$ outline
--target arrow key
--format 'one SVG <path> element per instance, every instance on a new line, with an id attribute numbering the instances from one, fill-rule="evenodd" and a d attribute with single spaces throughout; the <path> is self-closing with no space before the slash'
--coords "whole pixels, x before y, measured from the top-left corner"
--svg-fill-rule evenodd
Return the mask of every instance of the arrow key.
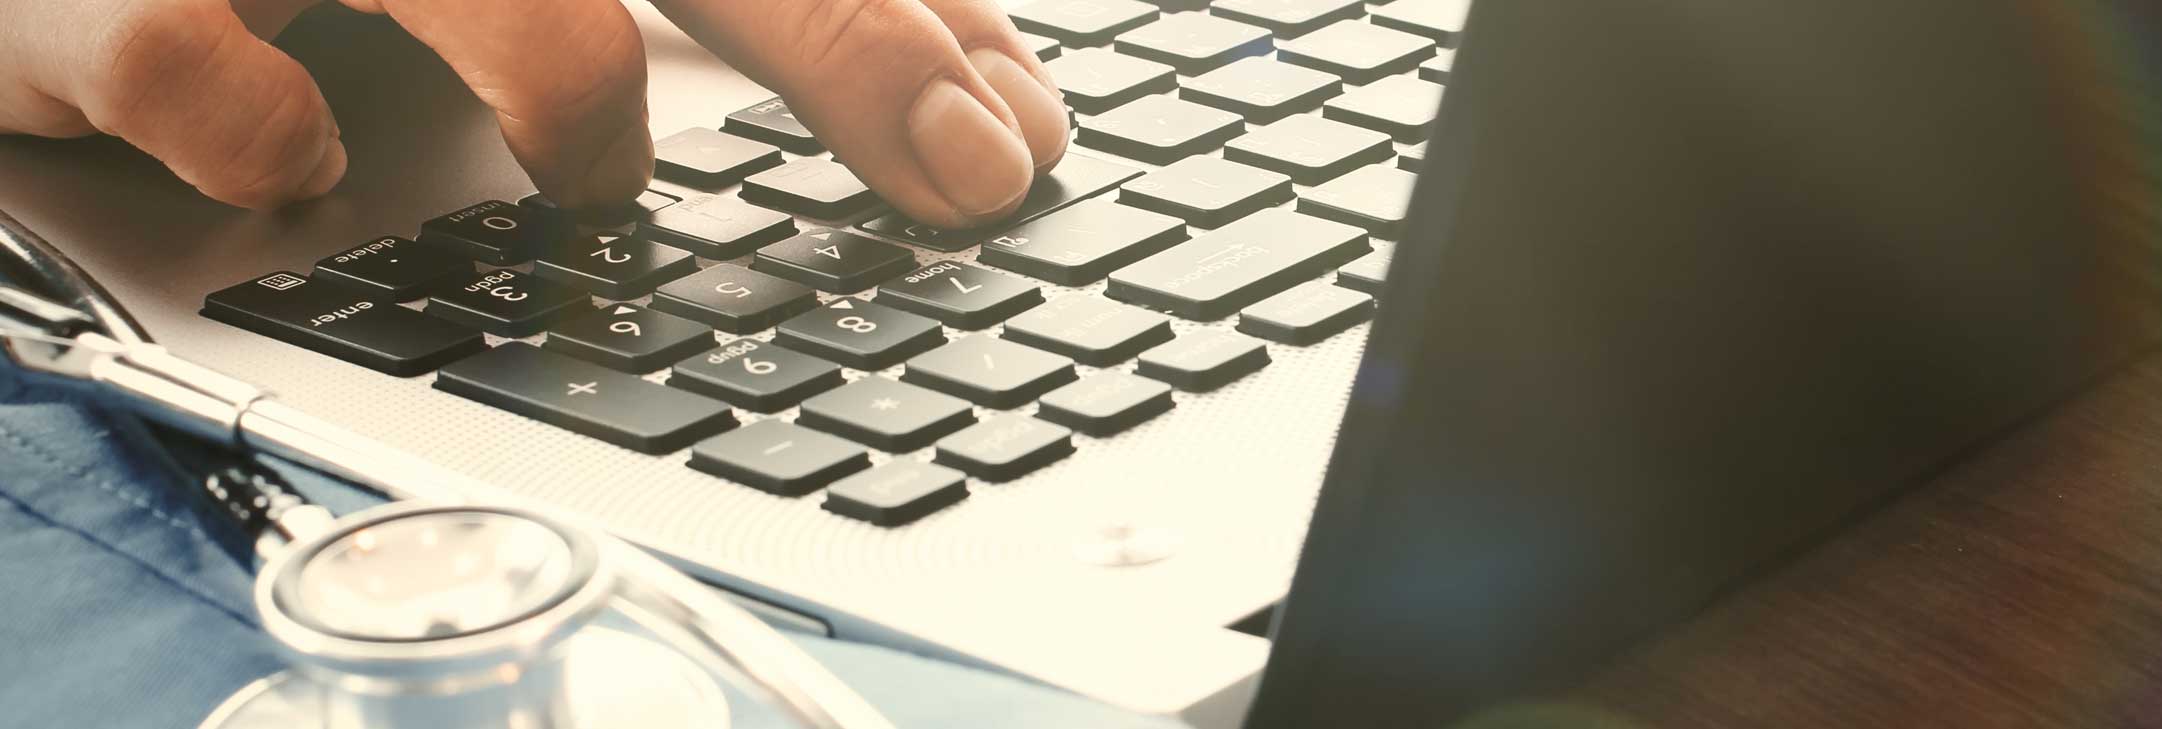
<path id="1" fill-rule="evenodd" d="M 774 343 L 862 370 L 878 370 L 898 364 L 912 356 L 945 344 L 947 340 L 937 322 L 877 304 L 849 298 L 840 298 L 828 305 L 789 319 L 777 326 Z"/>
<path id="2" fill-rule="evenodd" d="M 546 254 L 535 264 L 534 273 L 542 278 L 589 291 L 608 299 L 627 300 L 650 294 L 659 285 L 697 272 L 696 264 L 691 253 L 633 237 L 604 233 L 585 237 L 574 244 Z"/>
<path id="3" fill-rule="evenodd" d="M 883 280 L 899 276 L 916 267 L 916 260 L 908 249 L 844 231 L 817 230 L 765 247 L 758 252 L 752 264 L 753 270 L 784 278 L 831 293 L 843 294 L 861 291 Z"/>
<path id="4" fill-rule="evenodd" d="M 737 183 L 750 174 L 782 164 L 783 160 L 779 149 L 771 145 L 705 128 L 690 128 L 655 142 L 658 176 L 686 185 L 711 190 Z"/>
<path id="5" fill-rule="evenodd" d="M 619 304 L 561 323 L 549 330 L 544 347 L 625 372 L 641 373 L 654 371 L 713 346 L 712 331 L 703 324 L 641 307 Z"/>
<path id="6" fill-rule="evenodd" d="M 971 330 L 986 328 L 1043 302 L 1043 296 L 1036 286 L 1011 276 L 953 262 L 939 262 L 880 286 L 878 301 L 902 310 L 934 318 L 949 326 Z"/>

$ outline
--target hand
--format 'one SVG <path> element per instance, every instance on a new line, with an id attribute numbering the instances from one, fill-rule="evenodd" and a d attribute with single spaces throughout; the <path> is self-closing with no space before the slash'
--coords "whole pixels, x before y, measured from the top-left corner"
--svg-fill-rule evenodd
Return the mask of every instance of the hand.
<path id="1" fill-rule="evenodd" d="M 1003 215 L 1017 206 L 1035 172 L 1051 167 L 1065 152 L 1068 119 L 1054 85 L 994 0 L 654 0 L 665 14 L 708 48 L 784 98 L 799 118 L 884 199 L 919 221 L 942 227 L 968 227 Z M 102 132 L 121 137 L 159 159 L 209 198 L 260 209 L 323 195 L 343 177 L 348 162 L 337 125 L 309 74 L 266 41 L 317 0 L 0 0 L 0 132 L 69 137 Z M 337 0 L 360 11 L 387 14 L 439 54 L 496 113 L 509 148 L 543 193 L 569 207 L 608 205 L 632 200 L 651 179 L 653 146 L 645 114 L 646 68 L 641 36 L 620 0 Z"/>

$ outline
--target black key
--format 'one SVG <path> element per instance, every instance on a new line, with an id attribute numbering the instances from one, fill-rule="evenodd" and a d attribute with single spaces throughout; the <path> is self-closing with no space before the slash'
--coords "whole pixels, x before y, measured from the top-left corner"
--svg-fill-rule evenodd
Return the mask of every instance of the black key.
<path id="1" fill-rule="evenodd" d="M 1453 47 L 1463 29 L 1471 0 L 1397 0 L 1372 11 L 1371 20 L 1376 25 L 1428 37 L 1446 47 Z"/>
<path id="2" fill-rule="evenodd" d="M 819 154 L 823 149 L 807 128 L 803 126 L 782 100 L 777 97 L 727 115 L 724 122 L 723 131 L 777 146 L 784 150 L 801 155 Z"/>
<path id="3" fill-rule="evenodd" d="M 1383 290 L 1391 260 L 1390 254 L 1382 251 L 1374 251 L 1338 269 L 1335 281 L 1336 285 L 1378 297 Z"/>
<path id="4" fill-rule="evenodd" d="M 1423 170 L 1427 148 L 1426 141 L 1406 147 L 1400 151 L 1398 159 L 1399 168 L 1416 173 Z"/>
<path id="5" fill-rule="evenodd" d="M 593 226 L 612 227 L 641 222 L 655 212 L 665 209 L 679 202 L 680 198 L 653 190 L 646 190 L 631 202 L 613 206 L 566 211 L 542 194 L 535 192 L 520 199 L 518 204 L 520 208 L 544 217 L 552 218 L 559 223 L 580 223 Z M 575 231 L 565 230 L 566 235 Z"/>
<path id="6" fill-rule="evenodd" d="M 1265 58 L 1250 58 L 1241 60 L 1191 79 L 1182 85 L 1180 92 L 1182 98 L 1240 114 L 1253 123 L 1262 124 L 1272 122 L 1294 113 L 1312 109 L 1340 91 L 1341 81 L 1334 75 Z"/>
<path id="7" fill-rule="evenodd" d="M 1182 74 L 1198 74 L 1241 58 L 1263 56 L 1273 50 L 1273 42 L 1264 29 L 1201 13 L 1179 13 L 1163 17 L 1153 22 L 1118 35 L 1114 47 L 1119 52 L 1169 65 Z"/>
<path id="8" fill-rule="evenodd" d="M 841 368 L 835 364 L 764 342 L 747 338 L 733 341 L 675 365 L 666 384 L 716 398 L 750 410 L 772 413 L 794 406 L 811 396 L 841 385 L 844 380 Z"/>
<path id="9" fill-rule="evenodd" d="M 870 467 L 868 451 L 862 447 L 830 435 L 777 420 L 763 420 L 699 442 L 693 446 L 689 463 L 691 468 L 782 496 L 802 496 L 842 477 Z"/>
<path id="10" fill-rule="evenodd" d="M 642 453 L 659 454 L 685 448 L 697 440 L 736 426 L 736 419 L 724 404 L 520 342 L 510 342 L 478 355 L 448 365 L 439 372 L 434 388 Z"/>
<path id="11" fill-rule="evenodd" d="M 689 252 L 633 237 L 602 233 L 582 237 L 575 243 L 544 254 L 534 265 L 534 273 L 542 278 L 591 292 L 607 299 L 628 300 L 649 294 L 659 285 L 696 272 L 696 262 Z"/>
<path id="12" fill-rule="evenodd" d="M 426 313 L 463 325 L 506 337 L 524 337 L 539 333 L 548 325 L 591 310 L 591 300 L 585 292 L 523 273 L 507 269 L 499 269 L 446 280 L 427 301 Z"/>
<path id="13" fill-rule="evenodd" d="M 1107 371 L 1094 374 L 1052 392 L 1044 396 L 1037 416 L 1092 436 L 1105 437 L 1125 431 L 1173 408 L 1175 403 L 1169 386 L 1161 382 L 1117 371 Z"/>
<path id="14" fill-rule="evenodd" d="M 1370 251 L 1367 235 L 1357 228 L 1281 210 L 1266 210 L 1111 273 L 1105 295 L 1200 321 L 1217 319 Z"/>
<path id="15" fill-rule="evenodd" d="M 712 330 L 696 322 L 632 305 L 618 304 L 559 324 L 549 330 L 545 348 L 626 372 L 639 373 L 651 372 L 714 346 Z"/>
<path id="16" fill-rule="evenodd" d="M 793 217 L 786 214 L 748 204 L 733 195 L 705 194 L 690 197 L 678 204 L 659 211 L 640 224 L 638 232 L 652 240 L 687 250 L 709 259 L 722 260 L 748 255 L 758 247 L 787 238 L 797 232 Z"/>
<path id="17" fill-rule="evenodd" d="M 1119 34 L 1154 20 L 1160 14 L 1156 7 L 1132 0 L 1038 0 L 1011 10 L 1009 15 L 1020 30 L 1054 38 L 1069 46 L 1078 47 L 1099 46 L 1108 43 Z"/>
<path id="18" fill-rule="evenodd" d="M 1401 76 L 1391 76 L 1351 90 L 1327 102 L 1323 112 L 1325 117 L 1349 123 L 1391 135 L 1399 141 L 1412 142 L 1425 139 L 1429 125 L 1438 114 L 1444 90 L 1437 84 Z"/>
<path id="19" fill-rule="evenodd" d="M 1074 453 L 1070 429 L 1023 415 L 1006 414 L 993 417 L 938 441 L 934 461 L 960 470 L 989 482 L 1010 481 Z"/>
<path id="20" fill-rule="evenodd" d="M 1079 144 L 1145 162 L 1164 164 L 1218 147 L 1244 130 L 1242 119 L 1236 114 L 1163 95 L 1155 95 L 1141 98 L 1112 110 L 1081 121 L 1076 140 Z"/>
<path id="21" fill-rule="evenodd" d="M 1048 61 L 1059 56 L 1061 52 L 1061 47 L 1056 39 L 1031 33 L 1021 32 L 1020 36 L 1023 42 L 1023 46 L 1027 48 L 1041 61 Z"/>
<path id="22" fill-rule="evenodd" d="M 933 264 L 880 286 L 878 301 L 898 309 L 933 318 L 948 326 L 970 330 L 986 328 L 1043 302 L 1041 292 L 1034 284 L 978 267 L 948 261 Z"/>
<path id="23" fill-rule="evenodd" d="M 1299 212 L 1360 227 L 1386 239 L 1395 240 L 1403 230 L 1417 175 L 1397 168 L 1380 165 L 1368 165 L 1302 193 L 1298 208 Z"/>
<path id="24" fill-rule="evenodd" d="M 851 293 L 863 290 L 881 281 L 904 274 L 916 267 L 916 260 L 908 249 L 845 231 L 815 230 L 760 249 L 752 263 L 755 270 L 779 276 L 832 293 Z"/>
<path id="25" fill-rule="evenodd" d="M 822 507 L 835 514 L 868 522 L 877 526 L 894 527 L 911 523 L 968 497 L 965 479 L 962 473 L 942 466 L 918 461 L 896 460 L 843 479 L 830 487 Z"/>
<path id="26" fill-rule="evenodd" d="M 1438 51 L 1437 55 L 1420 62 L 1418 72 L 1419 78 L 1438 84 L 1446 84 L 1453 64 L 1454 49 L 1444 48 Z"/>
<path id="27" fill-rule="evenodd" d="M 716 329 L 734 334 L 746 334 L 769 328 L 788 318 L 815 308 L 819 301 L 812 289 L 790 281 L 761 273 L 733 264 L 719 264 L 660 287 L 652 298 L 651 305 L 654 309 L 694 320 Z"/>
<path id="28" fill-rule="evenodd" d="M 754 174 L 744 181 L 740 194 L 744 200 L 771 208 L 819 219 L 840 219 L 868 209 L 878 200 L 855 175 L 839 163 L 824 158 L 800 158 L 784 165 Z"/>
<path id="29" fill-rule="evenodd" d="M 1144 0 L 1167 12 L 1198 11 L 1205 11 L 1209 5 L 1208 0 Z"/>
<path id="30" fill-rule="evenodd" d="M 906 452 L 921 448 L 974 422 L 974 412 L 966 401 L 919 387 L 873 375 L 804 401 L 797 424 L 839 435 L 890 452 Z"/>
<path id="31" fill-rule="evenodd" d="M 1175 72 L 1170 66 L 1119 54 L 1106 49 L 1085 49 L 1072 52 L 1044 64 L 1062 93 L 1067 104 L 1080 113 L 1095 114 L 1105 112 L 1131 101 L 1152 94 L 1170 92 L 1176 88 Z"/>
<path id="32" fill-rule="evenodd" d="M 396 376 L 414 376 L 486 348 L 479 332 L 426 316 L 388 302 L 373 301 L 371 292 L 325 281 L 312 281 L 282 270 L 207 295 L 201 313 L 205 317 L 341 360 Z"/>
<path id="33" fill-rule="evenodd" d="M 1019 227 L 985 243 L 978 253 L 978 262 L 1065 286 L 1080 286 L 1099 280 L 1111 271 L 1155 253 L 1186 239 L 1185 227 L 1175 218 L 1098 199 L 1087 201 Z"/>
<path id="34" fill-rule="evenodd" d="M 977 404 L 1002 409 L 1018 407 L 1057 387 L 1075 380 L 1074 360 L 989 336 L 966 337 L 910 359 L 902 376 L 903 381 L 967 399 Z"/>
<path id="35" fill-rule="evenodd" d="M 1016 211 L 1004 219 L 999 228 L 984 228 L 962 231 L 948 231 L 913 222 L 899 213 L 886 214 L 859 227 L 863 229 L 898 238 L 936 250 L 954 252 L 979 244 L 997 232 L 1038 218 L 1110 189 L 1122 182 L 1141 175 L 1143 171 L 1129 166 L 1078 155 L 1068 155 L 1049 173 L 1036 179 Z"/>
<path id="36" fill-rule="evenodd" d="M 1003 333 L 1005 339 L 1064 355 L 1084 364 L 1100 367 L 1109 366 L 1130 358 L 1148 348 L 1172 339 L 1173 333 L 1168 320 L 1161 315 L 1084 293 L 1056 298 L 1009 321 Z"/>
<path id="37" fill-rule="evenodd" d="M 1302 114 L 1291 116 L 1254 130 L 1229 142 L 1223 151 L 1226 159 L 1286 174 L 1299 184 L 1315 185 L 1367 164 L 1386 161 L 1394 152 L 1387 135 L 1312 115 Z"/>
<path id="38" fill-rule="evenodd" d="M 780 150 L 773 145 L 706 128 L 689 128 L 655 142 L 656 176 L 691 187 L 712 190 L 739 182 L 750 174 L 782 164 L 783 160 Z"/>
<path id="39" fill-rule="evenodd" d="M 423 223 L 420 243 L 437 245 L 469 258 L 496 265 L 506 265 L 524 262 L 559 243 L 570 231 L 560 220 L 498 200 L 489 200 Z"/>
<path id="40" fill-rule="evenodd" d="M 783 322 L 776 330 L 775 343 L 863 370 L 878 370 L 898 364 L 910 357 L 947 343 L 942 330 L 936 321 L 861 300 L 843 298 Z"/>
<path id="41" fill-rule="evenodd" d="M 348 285 L 372 293 L 381 301 L 408 301 L 424 296 L 431 286 L 453 274 L 473 270 L 470 262 L 435 246 L 423 245 L 400 237 L 384 237 L 358 247 L 324 258 L 315 264 L 313 276 L 316 280 Z"/>
<path id="42" fill-rule="evenodd" d="M 1196 226 L 1215 228 L 1256 211 L 1289 200 L 1293 195 L 1291 179 L 1287 176 L 1214 157 L 1198 156 L 1181 160 L 1121 186 L 1120 203 L 1176 216 Z"/>
<path id="43" fill-rule="evenodd" d="M 1217 389 L 1266 366 L 1271 361 L 1265 345 L 1260 341 L 1244 335 L 1214 331 L 1203 331 L 1185 336 L 1143 352 L 1139 358 L 1135 374 L 1166 382 L 1182 390 L 1193 392 L 1204 392 Z"/>
<path id="44" fill-rule="evenodd" d="M 1433 55 L 1434 47 L 1431 39 L 1352 20 L 1338 22 L 1299 38 L 1283 42 L 1279 47 L 1278 60 L 1335 74 L 1354 84 L 1370 83 L 1385 76 L 1412 71 L 1424 59 Z"/>
<path id="45" fill-rule="evenodd" d="M 1210 4 L 1210 13 L 1266 28 L 1283 38 L 1290 38 L 1305 34 L 1339 20 L 1358 18 L 1365 12 L 1361 0 L 1214 0 Z"/>
<path id="46" fill-rule="evenodd" d="M 1374 310 L 1374 299 L 1367 294 L 1317 281 L 1303 284 L 1244 309 L 1236 327 L 1238 331 L 1272 341 L 1302 346 L 1320 342 L 1371 317 Z"/>

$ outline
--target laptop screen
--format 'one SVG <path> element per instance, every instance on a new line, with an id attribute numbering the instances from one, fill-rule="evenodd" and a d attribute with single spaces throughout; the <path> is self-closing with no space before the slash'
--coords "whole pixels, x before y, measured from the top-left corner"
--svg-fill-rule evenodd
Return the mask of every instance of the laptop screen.
<path id="1" fill-rule="evenodd" d="M 1439 726 L 1476 708 L 1566 685 L 1631 640 L 1676 620 L 1902 486 L 1916 482 L 2152 345 L 2162 323 L 2162 40 L 2151 5 L 2123 0 L 1976 4 L 1962 0 L 1803 4 L 1776 0 L 1660 0 L 1640 3 L 1484 2 L 1475 5 L 1388 288 L 1248 727 Z"/>

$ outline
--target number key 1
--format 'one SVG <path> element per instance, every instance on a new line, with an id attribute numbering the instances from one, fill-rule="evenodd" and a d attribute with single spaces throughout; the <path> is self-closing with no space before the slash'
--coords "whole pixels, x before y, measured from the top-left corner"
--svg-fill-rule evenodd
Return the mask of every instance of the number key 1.
<path id="1" fill-rule="evenodd" d="M 771 413 L 791 407 L 811 396 L 839 386 L 844 381 L 840 367 L 829 362 L 757 340 L 743 339 L 723 345 L 675 365 L 666 384 L 688 391 L 713 397 L 753 411 Z"/>

